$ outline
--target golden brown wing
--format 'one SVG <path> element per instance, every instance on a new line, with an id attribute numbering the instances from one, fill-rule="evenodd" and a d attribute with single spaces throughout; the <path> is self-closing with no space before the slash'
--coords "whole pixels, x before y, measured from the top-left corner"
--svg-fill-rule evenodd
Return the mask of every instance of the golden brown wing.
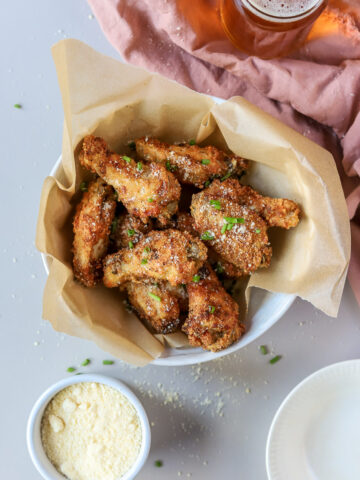
<path id="1" fill-rule="evenodd" d="M 120 249 L 136 245 L 142 237 L 153 229 L 153 222 L 150 218 L 147 223 L 142 222 L 139 218 L 127 213 L 122 213 L 114 219 L 113 225 L 115 225 L 111 236 L 113 250 L 117 251 Z"/>
<path id="2" fill-rule="evenodd" d="M 161 223 L 165 224 L 172 215 L 176 213 L 180 194 L 180 185 L 174 176 L 162 164 L 137 162 L 126 156 L 122 156 L 110 151 L 106 143 L 102 138 L 90 135 L 85 137 L 79 157 L 80 163 L 86 168 L 96 173 L 115 189 L 118 195 L 118 199 L 122 202 L 130 214 L 140 218 L 146 223 L 150 217 L 157 217 Z"/>
<path id="3" fill-rule="evenodd" d="M 244 331 L 244 327 L 239 321 L 239 307 L 235 301 L 224 289 L 208 263 L 199 270 L 196 279 L 187 285 L 189 300 L 189 315 L 182 328 L 188 337 L 190 345 L 199 346 L 203 348 L 214 352 L 225 349 L 240 338 Z"/>
<path id="4" fill-rule="evenodd" d="M 299 222 L 301 212 L 299 207 L 294 201 L 281 198 L 274 198 L 263 196 L 255 190 L 249 186 L 241 185 L 239 181 L 235 179 L 228 179 L 221 183 L 214 181 L 209 188 L 209 193 L 219 194 L 222 197 L 234 202 L 247 206 L 265 219 L 269 226 L 273 227 L 276 226 L 288 229 L 296 226 Z"/>
<path id="5" fill-rule="evenodd" d="M 175 286 L 188 282 L 205 261 L 207 254 L 207 249 L 201 241 L 188 234 L 172 229 L 160 231 L 153 231 L 148 234 L 132 249 L 128 248 L 106 257 L 104 261 L 104 284 L 108 287 L 115 287 L 129 281 L 139 281 L 150 279 L 157 281 L 166 281 Z"/>
<path id="6" fill-rule="evenodd" d="M 155 332 L 164 334 L 171 333 L 179 329 L 181 323 L 180 316 L 180 309 L 177 297 L 169 292 L 165 286 L 160 283 L 140 283 L 130 282 L 126 285 L 129 301 L 133 306 L 141 319 L 143 319 Z"/>
<path id="7" fill-rule="evenodd" d="M 229 174 L 235 173 L 239 174 L 248 168 L 248 162 L 240 157 L 233 154 L 227 154 L 213 146 L 201 147 L 197 145 L 182 144 L 176 145 L 170 145 L 154 138 L 145 137 L 136 140 L 136 150 L 138 155 L 146 161 L 157 162 L 166 165 L 167 169 L 173 173 L 181 183 L 190 184 L 202 188 L 206 182 L 215 177 L 222 177 Z"/>
<path id="8" fill-rule="evenodd" d="M 73 247 L 73 265 L 75 277 L 86 286 L 91 287 L 95 285 L 101 278 L 102 274 L 102 260 L 106 253 L 108 245 L 111 225 L 114 217 L 116 205 L 115 193 L 112 187 L 107 185 L 100 177 L 89 184 L 88 191 L 84 193 L 82 198 L 76 209 L 73 225 L 74 236 Z"/>
<path id="9" fill-rule="evenodd" d="M 195 222 L 195 227 L 207 245 L 210 245 L 221 258 L 236 266 L 240 274 L 246 275 L 261 267 L 267 267 L 270 262 L 272 251 L 267 234 L 267 224 L 256 212 L 245 206 L 230 201 L 213 190 L 207 189 L 193 196 L 191 208 L 191 212 Z M 214 181 L 218 184 L 223 185 L 218 181 Z"/>

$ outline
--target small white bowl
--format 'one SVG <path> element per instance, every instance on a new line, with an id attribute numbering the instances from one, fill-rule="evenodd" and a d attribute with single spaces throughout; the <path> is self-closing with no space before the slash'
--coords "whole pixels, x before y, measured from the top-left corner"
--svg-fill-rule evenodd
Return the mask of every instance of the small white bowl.
<path id="1" fill-rule="evenodd" d="M 139 418 L 142 432 L 142 445 L 137 459 L 133 465 L 119 480 L 130 480 L 134 479 L 144 465 L 149 453 L 151 441 L 151 436 L 149 422 L 145 411 L 142 405 L 138 399 L 130 389 L 117 379 L 98 374 L 83 374 L 79 375 L 74 375 L 61 380 L 48 388 L 39 398 L 34 405 L 32 409 L 28 420 L 26 436 L 28 450 L 34 465 L 38 471 L 45 480 L 63 480 L 66 478 L 56 470 L 46 455 L 42 445 L 40 427 L 41 429 L 41 421 L 45 408 L 50 401 L 57 393 L 70 385 L 87 382 L 93 382 L 107 385 L 114 388 L 124 395 L 135 408 Z"/>

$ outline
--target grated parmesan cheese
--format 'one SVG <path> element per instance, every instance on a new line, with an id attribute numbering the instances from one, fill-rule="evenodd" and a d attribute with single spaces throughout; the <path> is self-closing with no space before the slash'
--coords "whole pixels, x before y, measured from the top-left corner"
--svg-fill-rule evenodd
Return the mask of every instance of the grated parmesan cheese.
<path id="1" fill-rule="evenodd" d="M 46 408 L 42 419 L 41 430 L 42 443 L 46 454 L 56 469 L 70 480 L 118 480 L 130 469 L 135 462 L 139 454 L 142 442 L 142 435 L 140 421 L 134 407 L 125 396 L 113 388 L 106 385 L 97 383 L 84 382 L 67 387 L 61 391 L 51 400 Z"/>

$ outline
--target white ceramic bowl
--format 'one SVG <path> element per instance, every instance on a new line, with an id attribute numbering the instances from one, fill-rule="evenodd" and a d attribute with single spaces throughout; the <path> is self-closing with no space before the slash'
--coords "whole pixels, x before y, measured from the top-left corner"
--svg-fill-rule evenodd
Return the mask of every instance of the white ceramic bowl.
<path id="1" fill-rule="evenodd" d="M 151 437 L 149 422 L 145 411 L 139 400 L 130 389 L 117 379 L 98 374 L 83 374 L 81 375 L 75 375 L 61 380 L 48 388 L 39 398 L 34 405 L 32 409 L 28 420 L 26 436 L 28 450 L 35 467 L 45 480 L 63 480 L 66 478 L 56 470 L 46 455 L 41 442 L 41 420 L 45 409 L 50 400 L 60 391 L 70 385 L 85 382 L 94 382 L 104 384 L 114 388 L 124 395 L 135 408 L 140 421 L 142 433 L 142 445 L 137 460 L 126 474 L 121 477 L 121 480 L 131 480 L 135 478 L 143 466 L 147 458 L 150 449 Z"/>

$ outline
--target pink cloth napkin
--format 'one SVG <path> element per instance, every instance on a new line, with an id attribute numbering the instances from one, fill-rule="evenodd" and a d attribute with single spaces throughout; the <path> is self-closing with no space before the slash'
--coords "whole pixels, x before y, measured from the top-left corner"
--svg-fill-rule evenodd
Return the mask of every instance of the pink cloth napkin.
<path id="1" fill-rule="evenodd" d="M 200 92 L 226 98 L 236 95 L 241 95 L 301 133 L 331 151 L 336 161 L 348 204 L 352 236 L 352 252 L 348 277 L 360 306 L 360 81 L 360 0 L 329 0 L 329 4 L 314 26 L 305 45 L 289 58 L 273 60 L 263 60 L 256 57 L 249 57 L 234 48 L 225 36 L 220 23 L 216 0 L 88 0 L 91 7 L 109 41 L 128 62 L 162 74 Z"/>

